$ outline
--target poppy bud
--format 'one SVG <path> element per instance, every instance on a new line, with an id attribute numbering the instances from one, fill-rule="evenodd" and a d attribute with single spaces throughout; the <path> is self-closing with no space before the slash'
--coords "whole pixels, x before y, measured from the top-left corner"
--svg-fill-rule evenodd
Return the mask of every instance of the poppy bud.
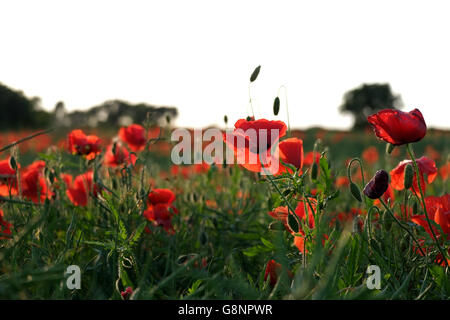
<path id="1" fill-rule="evenodd" d="M 352 182 L 350 185 L 350 189 L 351 193 L 352 194 L 354 198 L 360 202 L 362 202 L 361 192 L 356 184 Z"/>
<path id="2" fill-rule="evenodd" d="M 270 223 L 268 229 L 272 231 L 278 231 L 285 230 L 285 228 L 283 224 L 278 221 L 273 221 L 275 222 Z"/>
<path id="3" fill-rule="evenodd" d="M 316 180 L 317 179 L 318 171 L 318 167 L 316 162 L 314 162 L 312 166 L 311 172 L 311 176 L 312 180 Z"/>
<path id="4" fill-rule="evenodd" d="M 291 230 L 295 233 L 298 233 L 299 231 L 299 225 L 296 219 L 293 215 L 294 214 L 289 214 L 288 217 L 288 225 Z"/>
<path id="5" fill-rule="evenodd" d="M 409 164 L 405 167 L 404 180 L 404 187 L 405 189 L 409 189 L 412 187 L 413 183 L 413 170 L 411 164 Z"/>
<path id="6" fill-rule="evenodd" d="M 387 143 L 386 146 L 386 152 L 387 154 L 391 154 L 393 150 L 395 147 L 395 146 L 390 143 Z"/>
<path id="7" fill-rule="evenodd" d="M 250 79 L 250 83 L 251 82 L 255 81 L 257 78 L 259 74 L 261 67 L 262 66 L 258 66 L 258 68 L 257 66 L 251 75 Z"/>
<path id="8" fill-rule="evenodd" d="M 381 197 L 387 189 L 389 184 L 389 176 L 387 172 L 383 170 L 378 170 L 375 174 L 375 176 L 368 182 L 363 191 L 366 196 L 372 199 L 377 199 Z"/>
<path id="9" fill-rule="evenodd" d="M 9 160 L 9 164 L 10 166 L 13 170 L 17 170 L 17 163 L 14 157 L 12 155 Z"/>
<path id="10" fill-rule="evenodd" d="M 276 97 L 274 101 L 273 110 L 273 112 L 275 116 L 278 115 L 280 107 L 280 101 L 279 97 Z"/>

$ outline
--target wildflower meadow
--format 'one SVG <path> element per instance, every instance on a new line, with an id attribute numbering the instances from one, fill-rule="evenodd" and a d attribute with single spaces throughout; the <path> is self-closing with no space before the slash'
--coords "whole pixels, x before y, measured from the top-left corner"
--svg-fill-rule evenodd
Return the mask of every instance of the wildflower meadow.
<path id="1" fill-rule="evenodd" d="M 262 119 L 243 113 L 241 119 L 231 125 L 225 116 L 223 128 L 210 132 L 172 127 L 170 122 L 157 127 L 148 119 L 115 129 L 94 131 L 81 123 L 66 130 L 52 129 L 0 134 L 0 299 L 105 299 L 110 300 L 159 299 L 236 299 L 412 299 L 450 299 L 450 255 L 449 132 L 429 129 L 420 110 L 412 106 L 403 110 L 384 109 L 367 117 L 368 130 L 360 132 L 315 130 L 299 131 L 277 114 L 283 106 L 277 97 L 273 103 L 272 118 Z M 259 74 L 254 73 L 249 81 L 254 82 Z"/>

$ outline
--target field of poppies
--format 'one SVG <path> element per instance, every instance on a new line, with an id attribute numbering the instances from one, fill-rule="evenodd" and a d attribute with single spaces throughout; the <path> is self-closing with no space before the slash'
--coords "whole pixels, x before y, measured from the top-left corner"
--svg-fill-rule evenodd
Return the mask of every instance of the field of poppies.
<path id="1" fill-rule="evenodd" d="M 0 299 L 374 299 L 450 299 L 450 256 L 449 131 L 428 130 L 421 112 L 416 109 L 409 112 L 385 109 L 367 118 L 372 130 L 358 133 L 317 130 L 300 131 L 291 129 L 281 120 L 245 118 L 238 120 L 223 137 L 225 147 L 243 160 L 237 164 L 223 162 L 177 165 L 173 163 L 171 150 L 179 141 L 171 141 L 172 127 L 151 127 L 146 121 L 108 132 L 74 128 L 67 132 L 51 131 L 0 134 Z M 70 287 L 68 266 L 78 266 L 80 271 L 80 287 Z M 280 165 L 275 171 L 267 172 L 261 156 Z M 243 145 L 233 139 L 249 128 L 255 131 L 255 136 L 244 136 Z M 262 133 L 272 129 L 276 132 L 261 144 Z M 255 153 L 257 162 L 247 160 Z M 209 144 L 202 142 L 203 151 Z"/>

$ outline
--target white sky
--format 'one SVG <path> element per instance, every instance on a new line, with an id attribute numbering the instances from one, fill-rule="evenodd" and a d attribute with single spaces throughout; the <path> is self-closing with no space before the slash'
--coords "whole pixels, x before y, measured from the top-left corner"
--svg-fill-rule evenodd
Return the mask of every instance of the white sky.
<path id="1" fill-rule="evenodd" d="M 348 128 L 352 123 L 351 117 L 339 115 L 337 109 L 345 92 L 365 82 L 389 82 L 395 93 L 401 93 L 406 112 L 417 107 L 421 110 L 429 127 L 449 128 L 450 102 L 450 2 L 442 1 L 311 1 L 214 1 L 210 0 L 168 1 L 92 1 L 5 0 L 0 2 L 0 82 L 16 89 L 23 90 L 27 96 L 40 96 L 45 108 L 50 109 L 61 99 L 69 110 L 87 108 L 115 98 L 136 102 L 176 106 L 180 112 L 176 125 L 198 127 L 223 123 L 223 116 L 227 113 L 230 124 L 248 114 L 248 78 L 256 65 L 262 65 L 261 72 L 251 90 L 257 117 L 274 118 L 271 106 L 280 86 L 287 86 L 291 126 L 301 128 L 317 125 L 333 128 Z M 287 120 L 282 97 L 282 110 L 276 119 Z"/>

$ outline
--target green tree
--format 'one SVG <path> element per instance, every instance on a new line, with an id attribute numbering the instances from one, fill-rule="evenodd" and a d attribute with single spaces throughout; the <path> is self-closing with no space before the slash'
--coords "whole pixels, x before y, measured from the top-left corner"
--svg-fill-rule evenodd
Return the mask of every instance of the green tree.
<path id="1" fill-rule="evenodd" d="M 14 90 L 0 83 L 0 130 L 13 130 L 29 128 L 35 129 L 36 128 L 42 128 L 46 127 L 51 123 L 52 119 L 51 115 L 40 107 L 40 100 L 38 97 L 28 98 L 20 91 Z"/>
<path id="2" fill-rule="evenodd" d="M 389 84 L 363 84 L 359 87 L 345 93 L 342 105 L 339 108 L 340 112 L 345 113 L 351 113 L 354 117 L 354 122 L 353 129 L 363 129 L 368 125 L 367 120 L 368 116 L 382 109 L 396 109 L 401 107 L 402 103 L 400 95 L 395 95 L 392 91 Z"/>

